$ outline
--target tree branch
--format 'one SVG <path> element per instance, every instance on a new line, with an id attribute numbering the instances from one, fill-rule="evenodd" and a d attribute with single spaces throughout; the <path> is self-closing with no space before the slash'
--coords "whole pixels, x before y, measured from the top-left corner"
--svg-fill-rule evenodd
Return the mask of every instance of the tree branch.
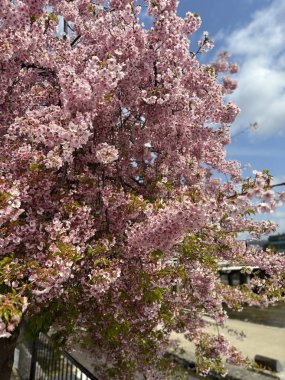
<path id="1" fill-rule="evenodd" d="M 232 195 L 227 197 L 227 199 L 231 199 L 236 197 L 238 196 L 242 196 L 248 194 L 248 190 L 244 191 L 240 192 L 242 193 L 237 193 L 236 191 L 236 193 Z M 283 182 L 276 184 L 267 186 L 267 188 L 271 189 L 276 187 L 285 186 L 285 182 Z"/>
<path id="2" fill-rule="evenodd" d="M 278 187 L 281 186 L 285 186 L 285 182 L 280 183 L 276 184 L 270 186 L 270 188 Z"/>

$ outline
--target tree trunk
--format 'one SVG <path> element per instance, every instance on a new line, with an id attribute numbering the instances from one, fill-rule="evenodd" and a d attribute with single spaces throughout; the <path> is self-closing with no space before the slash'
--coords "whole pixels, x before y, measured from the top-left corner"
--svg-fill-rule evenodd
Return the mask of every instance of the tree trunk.
<path id="1" fill-rule="evenodd" d="M 0 368 L 1 380 L 10 380 L 13 365 L 14 357 L 14 352 L 19 334 L 20 330 L 19 328 L 16 328 L 11 337 L 9 338 L 0 338 Z"/>

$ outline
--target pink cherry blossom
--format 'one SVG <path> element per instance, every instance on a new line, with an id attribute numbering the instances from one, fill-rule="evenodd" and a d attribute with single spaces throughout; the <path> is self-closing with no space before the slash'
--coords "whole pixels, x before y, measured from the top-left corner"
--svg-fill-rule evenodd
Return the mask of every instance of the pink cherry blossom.
<path id="1" fill-rule="evenodd" d="M 106 143 L 102 143 L 97 146 L 96 156 L 99 162 L 104 164 L 108 164 L 118 159 L 119 155 L 117 154 L 119 153 L 117 149 L 113 146 L 110 145 Z"/>
<path id="2" fill-rule="evenodd" d="M 195 52 L 189 38 L 201 25 L 201 17 L 188 11 L 184 18 L 177 15 L 178 0 L 148 0 L 144 2 L 153 25 L 146 31 L 138 15 L 143 6 L 134 0 L 72 0 L 5 1 L 0 6 L 0 109 L 0 284 L 6 290 L 0 297 L 0 338 L 10 338 L 25 314 L 26 321 L 49 320 L 58 334 L 63 336 L 67 348 L 85 343 L 101 366 L 97 372 L 101 380 L 110 379 L 112 373 L 119 380 L 133 379 L 140 372 L 146 379 L 172 379 L 171 367 L 161 365 L 165 352 L 171 344 L 171 331 L 182 333 L 195 344 L 204 361 L 199 370 L 205 374 L 223 358 L 231 362 L 242 363 L 241 357 L 224 338 L 205 334 L 205 312 L 221 326 L 227 318 L 223 305 L 240 308 L 245 304 L 265 305 L 283 297 L 285 257 L 236 240 L 243 231 L 254 237 L 274 232 L 274 223 L 255 220 L 252 215 L 257 212 L 273 212 L 284 199 L 284 192 L 274 193 L 268 171 L 254 172 L 252 178 L 243 179 L 240 164 L 227 159 L 226 147 L 230 142 L 230 126 L 240 111 L 237 105 L 225 102 L 225 95 L 236 88 L 235 80 L 218 76 L 235 74 L 238 69 L 225 52 L 219 55 L 216 62 L 208 65 L 199 64 L 199 53 L 213 48 L 213 43 L 206 31 Z M 221 284 L 218 273 L 219 263 L 223 261 L 262 268 L 268 275 L 265 279 L 254 279 L 246 289 Z M 252 296 L 250 289 L 260 291 Z"/>

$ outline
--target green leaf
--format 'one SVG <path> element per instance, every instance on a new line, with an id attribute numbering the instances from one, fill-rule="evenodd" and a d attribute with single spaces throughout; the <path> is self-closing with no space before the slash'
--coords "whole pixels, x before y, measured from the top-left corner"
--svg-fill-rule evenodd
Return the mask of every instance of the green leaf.
<path id="1" fill-rule="evenodd" d="M 158 260 L 162 258 L 163 256 L 163 252 L 161 250 L 157 249 L 158 250 L 154 250 L 153 253 L 152 251 L 150 255 L 152 259 L 157 261 Z"/>

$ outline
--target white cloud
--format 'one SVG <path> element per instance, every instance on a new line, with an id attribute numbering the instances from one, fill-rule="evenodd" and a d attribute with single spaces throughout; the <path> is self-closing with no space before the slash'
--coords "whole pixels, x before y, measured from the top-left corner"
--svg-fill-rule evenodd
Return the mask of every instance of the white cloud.
<path id="1" fill-rule="evenodd" d="M 241 69 L 237 77 L 239 84 L 238 90 L 231 96 L 231 100 L 238 104 L 242 111 L 235 124 L 232 129 L 245 128 L 251 123 L 258 122 L 261 128 L 257 132 L 261 134 L 276 134 L 285 135 L 285 24 L 284 20 L 285 16 L 285 0 L 274 0 L 268 6 L 253 14 L 252 18 L 249 24 L 242 28 L 234 30 L 226 39 L 226 50 L 239 62 Z"/>

